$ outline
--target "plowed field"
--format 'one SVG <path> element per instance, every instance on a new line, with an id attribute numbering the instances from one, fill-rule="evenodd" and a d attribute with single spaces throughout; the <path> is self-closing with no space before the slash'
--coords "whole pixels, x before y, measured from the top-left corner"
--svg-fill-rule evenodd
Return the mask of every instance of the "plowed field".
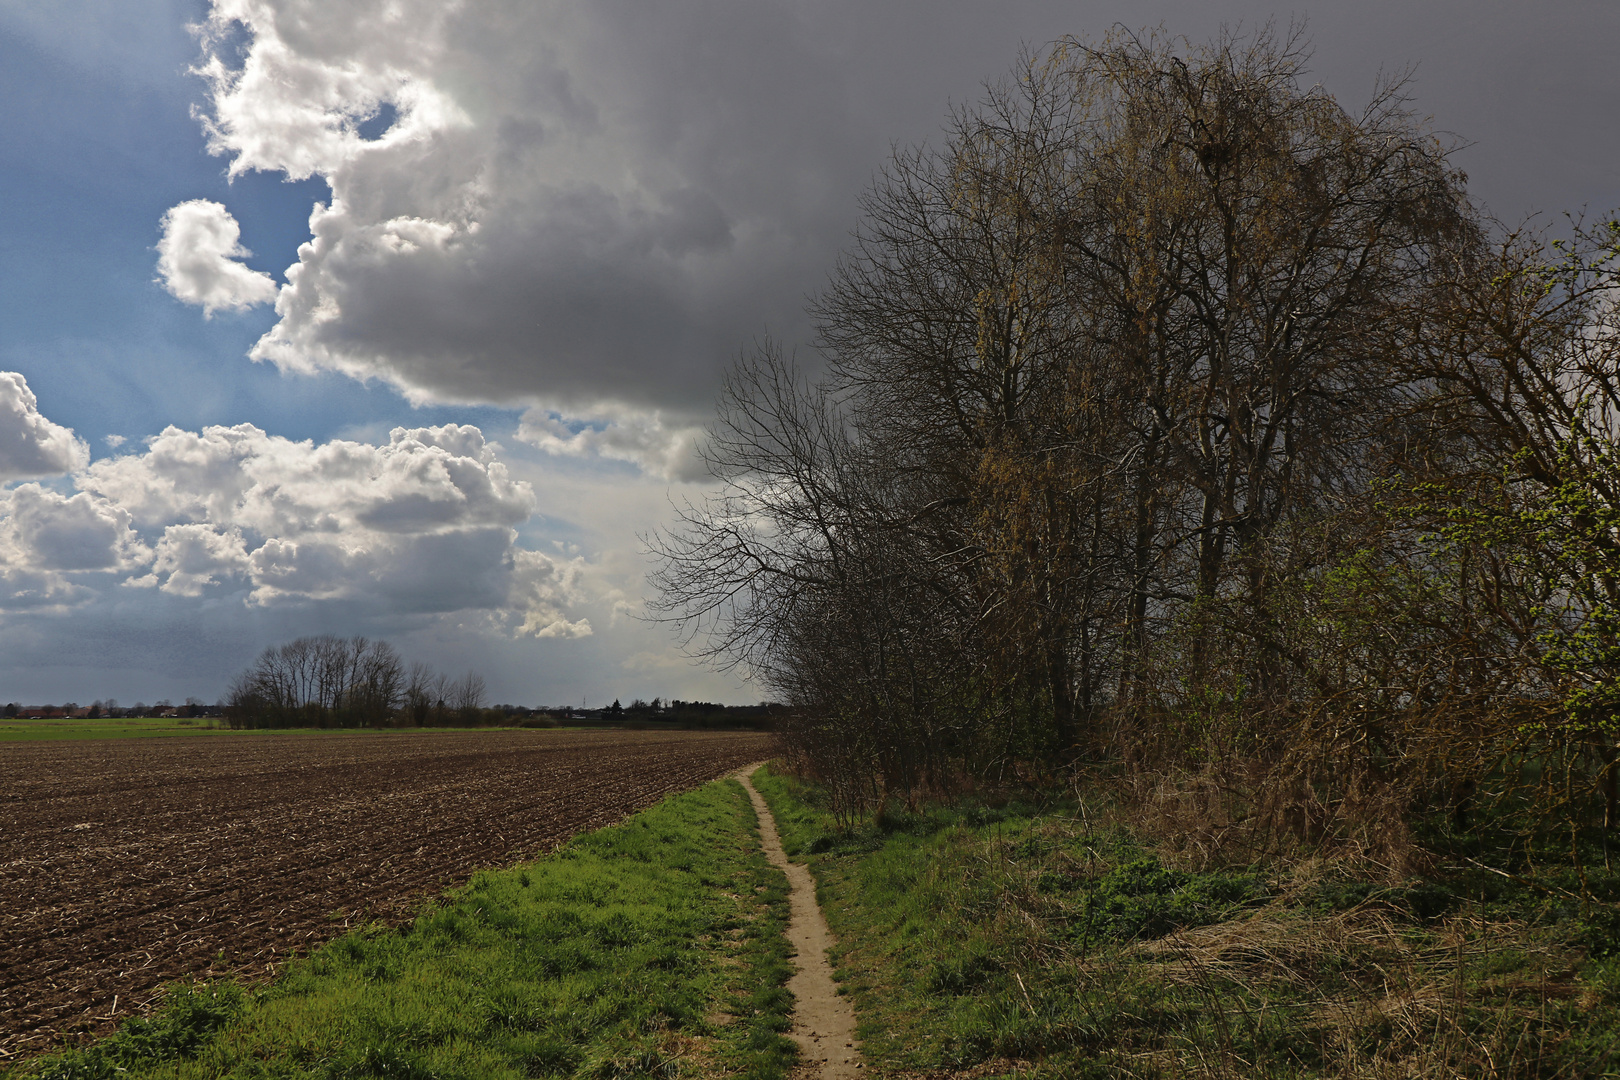
<path id="1" fill-rule="evenodd" d="M 288 958 L 367 920 L 403 921 L 422 896 L 465 879 L 472 870 L 526 858 L 771 753 L 772 737 L 755 733 L 535 732 L 399 733 L 282 733 L 211 737 L 0 744 L 0 1061 L 44 1050 L 61 1036 L 106 1029 L 152 1002 L 160 985 L 179 978 L 230 973 L 258 980 Z"/>

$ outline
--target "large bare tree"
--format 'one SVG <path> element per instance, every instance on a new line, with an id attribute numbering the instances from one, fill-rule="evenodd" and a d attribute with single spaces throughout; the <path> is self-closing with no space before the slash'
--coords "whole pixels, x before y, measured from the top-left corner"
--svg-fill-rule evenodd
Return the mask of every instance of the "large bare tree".
<path id="1" fill-rule="evenodd" d="M 1071 39 L 1029 56 L 976 107 L 954 112 L 943 147 L 900 152 L 865 199 L 863 225 L 814 308 L 829 379 L 812 387 L 768 348 L 743 361 L 729 383 L 709 453 L 725 490 L 654 541 L 663 614 L 682 622 L 702 653 L 746 665 L 825 715 L 851 709 L 856 733 L 884 732 L 882 753 L 971 756 L 979 763 L 1087 752 L 1103 711 L 1133 704 L 1149 660 L 1217 604 L 1239 611 L 1262 647 L 1245 650 L 1250 686 L 1285 695 L 1291 658 L 1267 626 L 1273 581 L 1307 550 L 1285 542 L 1298 526 L 1365 488 L 1402 438 L 1402 409 L 1418 392 L 1402 357 L 1426 333 L 1429 290 L 1450 263 L 1476 248 L 1478 232 L 1458 174 L 1391 83 L 1355 114 L 1303 80 L 1299 42 L 1266 32 L 1197 47 L 1159 35 L 1120 35 L 1095 45 Z M 1208 666 L 1203 633 L 1186 634 L 1179 686 Z M 907 784 L 920 773 L 904 763 L 884 772 Z"/>

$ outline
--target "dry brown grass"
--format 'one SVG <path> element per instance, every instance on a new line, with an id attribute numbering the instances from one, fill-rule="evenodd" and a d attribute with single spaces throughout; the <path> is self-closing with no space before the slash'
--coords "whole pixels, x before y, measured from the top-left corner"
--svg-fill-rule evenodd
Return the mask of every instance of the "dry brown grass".
<path id="1" fill-rule="evenodd" d="M 1380 793 L 1369 788 L 1362 804 L 1336 805 L 1338 837 L 1314 844 L 1242 807 L 1255 795 L 1205 771 L 1159 775 L 1135 788 L 1117 780 L 1108 795 L 1045 806 L 1024 803 L 946 811 L 852 834 L 817 863 L 856 1004 L 872 1031 L 868 1048 L 878 1075 L 917 1080 L 1207 1077 L 1215 1080 L 1463 1077 L 1504 1080 L 1620 1075 L 1620 964 L 1588 961 L 1576 896 L 1474 871 L 1408 876 L 1407 833 L 1379 840 Z M 1156 896 L 1181 907 L 1179 928 L 1147 941 L 1136 915 Z M 790 818 L 801 842 L 830 833 L 831 821 Z"/>
<path id="2" fill-rule="evenodd" d="M 1126 1067 L 1129 1075 L 1246 1078 L 1267 1075 L 1309 1075 L 1377 1080 L 1457 1076 L 1501 1078 L 1597 1075 L 1554 1064 L 1552 1048 L 1564 1035 L 1549 1008 L 1597 993 L 1576 977 L 1585 953 L 1521 920 L 1485 917 L 1475 909 L 1422 924 L 1394 904 L 1374 899 L 1344 911 L 1312 911 L 1308 899 L 1315 888 L 1346 877 L 1345 858 L 1308 855 L 1297 847 L 1277 870 L 1274 896 L 1264 907 L 1228 921 L 1180 930 L 1159 939 L 1083 956 L 1041 940 L 1040 924 L 1062 919 L 1061 902 L 1040 893 L 1034 877 L 1052 869 L 1094 878 L 1114 867 L 1106 851 L 1052 851 L 1039 865 L 1020 866 L 995 853 L 1005 842 L 991 840 L 975 858 L 998 875 L 1003 889 L 996 924 L 1022 941 L 1022 959 L 1032 965 L 1073 964 L 1083 987 L 1148 986 L 1205 999 L 1208 1015 L 1219 1017 L 1212 1036 L 1138 1051 Z M 1245 844 L 1199 846 L 1196 832 L 1164 838 L 1164 859 L 1198 870 L 1253 851 Z M 1294 1032 L 1300 1053 L 1289 1067 L 1253 1058 L 1254 1033 L 1267 1028 Z M 1089 834 L 1097 822 L 1049 817 L 1026 834 L 1062 843 Z M 1157 812 L 1190 806 L 1203 797 L 1189 785 L 1169 793 L 1161 786 L 1151 804 Z M 1359 866 L 1392 880 L 1400 871 L 1364 850 Z M 1002 1062 L 999 1074 L 1016 1075 L 1015 1062 Z"/>
<path id="3" fill-rule="evenodd" d="M 1104 962 L 1109 977 L 1153 978 L 1164 985 L 1207 991 L 1211 1008 L 1229 1011 L 1229 1023 L 1260 1027 L 1270 1018 L 1312 1043 L 1317 1075 L 1372 1080 L 1423 1077 L 1543 1077 L 1561 1074 L 1547 1069 L 1550 1045 L 1560 1033 L 1548 1030 L 1548 1005 L 1587 992 L 1574 977 L 1581 959 L 1579 950 L 1540 938 L 1526 924 L 1467 916 L 1442 920 L 1419 931 L 1374 904 L 1339 913 L 1308 917 L 1279 903 L 1244 918 L 1178 932 L 1159 940 L 1137 944 Z M 1257 1066 L 1218 1040 L 1157 1057 L 1164 1074 L 1230 1078 L 1257 1076 Z"/>
<path id="4" fill-rule="evenodd" d="M 1319 780 L 1292 764 L 1269 765 L 1226 758 L 1200 768 L 1153 768 L 1104 776 L 1079 773 L 1074 780 L 1077 799 L 1082 791 L 1092 800 L 1105 794 L 1111 819 L 1196 870 L 1264 861 L 1291 863 L 1310 858 L 1329 858 L 1348 873 L 1385 880 L 1399 880 L 1432 870 L 1430 858 L 1416 843 L 1409 824 L 1412 794 L 1397 786 L 1383 783 L 1364 770 L 1351 770 Z"/>

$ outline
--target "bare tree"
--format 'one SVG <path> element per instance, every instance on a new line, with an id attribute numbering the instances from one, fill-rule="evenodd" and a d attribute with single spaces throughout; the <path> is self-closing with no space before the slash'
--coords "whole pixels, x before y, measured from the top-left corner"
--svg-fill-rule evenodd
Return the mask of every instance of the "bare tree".
<path id="1" fill-rule="evenodd" d="M 1109 709 L 1149 707 L 1138 688 L 1149 665 L 1168 672 L 1157 691 L 1198 695 L 1200 680 L 1224 681 L 1286 703 L 1295 683 L 1314 695 L 1308 656 L 1286 648 L 1274 595 L 1279 579 L 1326 555 L 1301 539 L 1311 522 L 1369 489 L 1403 435 L 1401 416 L 1422 388 L 1399 358 L 1426 335 L 1434 283 L 1477 247 L 1479 231 L 1447 151 L 1406 111 L 1397 82 L 1356 115 L 1301 81 L 1302 49 L 1268 31 L 1197 48 L 1156 36 L 1121 35 L 1095 46 L 1071 40 L 1025 60 L 975 108 L 956 112 L 943 149 L 900 152 L 864 202 L 865 224 L 814 309 L 832 378 L 813 387 L 770 345 L 742 361 L 726 386 L 708 454 L 724 490 L 652 541 L 661 616 L 680 622 L 695 652 L 761 676 L 800 705 L 826 754 L 879 775 L 881 788 L 910 788 L 951 760 L 993 769 L 1020 755 L 1052 760 L 1095 745 L 1098 718 Z M 1242 646 L 1211 653 L 1216 612 L 1223 632 L 1247 634 Z"/>
<path id="2" fill-rule="evenodd" d="M 422 724 L 444 715 L 448 681 L 420 661 L 407 667 L 391 643 L 358 636 L 346 639 L 327 635 L 301 638 L 265 650 L 251 667 L 233 679 L 227 698 L 227 714 L 233 726 L 379 726 L 391 723 L 400 712 L 411 723 Z M 476 681 L 479 700 L 483 694 L 481 677 L 472 673 L 455 685 L 464 688 Z"/>
<path id="3" fill-rule="evenodd" d="M 405 676 L 404 705 L 406 714 L 411 723 L 417 726 L 423 726 L 429 723 L 433 717 L 435 705 L 440 699 L 431 666 L 421 661 L 412 661 Z"/>
<path id="4" fill-rule="evenodd" d="M 376 726 L 388 722 L 404 701 L 404 666 L 396 650 L 386 641 L 368 641 L 363 638 L 354 638 L 350 644 L 349 673 L 342 700 L 345 712 L 357 723 L 363 726 Z"/>
<path id="5" fill-rule="evenodd" d="M 451 708 L 461 715 L 466 716 L 474 713 L 484 705 L 487 694 L 484 677 L 470 670 L 465 675 L 449 684 L 446 695 Z"/>

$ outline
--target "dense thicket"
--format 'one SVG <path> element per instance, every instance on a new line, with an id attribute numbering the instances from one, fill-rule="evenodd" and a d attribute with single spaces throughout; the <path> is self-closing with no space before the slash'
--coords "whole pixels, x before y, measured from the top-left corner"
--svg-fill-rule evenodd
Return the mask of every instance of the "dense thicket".
<path id="1" fill-rule="evenodd" d="M 729 379 L 706 453 L 724 489 L 654 540 L 661 607 L 705 656 L 741 666 L 799 707 L 791 741 L 852 809 L 958 774 L 1117 761 L 1144 775 L 1200 775 L 1208 814 L 1229 810 L 1320 837 L 1426 798 L 1453 801 L 1461 819 L 1473 783 L 1519 757 L 1545 789 L 1534 807 L 1574 820 L 1613 809 L 1617 602 L 1615 429 L 1614 231 L 1580 229 L 1556 247 L 1481 219 L 1446 151 L 1387 85 L 1357 114 L 1302 81 L 1298 43 L 1265 34 L 1194 48 L 1155 36 L 1060 44 L 1026 60 L 976 108 L 955 112 L 943 148 L 900 152 L 868 196 L 858 238 L 814 308 L 829 375 L 813 385 L 771 344 L 744 358 Z"/>
<path id="2" fill-rule="evenodd" d="M 231 727 L 242 728 L 315 727 L 371 727 L 395 724 L 445 724 L 475 717 L 485 698 L 483 677 L 471 672 L 458 680 L 435 672 L 421 661 L 407 665 L 389 642 L 357 636 L 349 638 L 322 635 L 299 638 L 267 649 L 233 681 L 227 696 L 226 718 Z"/>

